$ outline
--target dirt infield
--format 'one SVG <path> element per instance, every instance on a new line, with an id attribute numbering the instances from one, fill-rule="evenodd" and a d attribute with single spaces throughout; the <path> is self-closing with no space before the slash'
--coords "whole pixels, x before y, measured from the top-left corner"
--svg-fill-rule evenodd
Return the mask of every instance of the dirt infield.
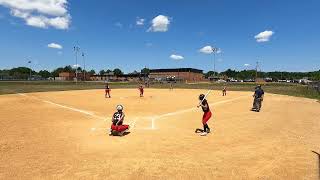
<path id="1" fill-rule="evenodd" d="M 279 95 L 266 94 L 261 113 L 251 112 L 252 98 L 252 92 L 228 92 L 228 96 L 222 97 L 221 92 L 215 91 L 209 96 L 208 100 L 213 110 L 213 118 L 208 122 L 213 132 L 204 138 L 194 133 L 195 129 L 201 127 L 201 110 L 196 108 L 198 95 L 207 90 L 187 90 L 145 89 L 145 97 L 140 98 L 137 88 L 112 90 L 112 99 L 104 99 L 104 90 L 90 90 L 34 93 L 5 95 L 0 96 L 0 179 L 319 179 L 319 156 L 315 153 L 320 153 L 320 103 L 315 100 Z M 126 116 L 125 122 L 135 124 L 130 134 L 122 137 L 109 137 L 106 132 L 111 122 L 111 117 L 116 105 L 120 103 L 124 105 Z"/>

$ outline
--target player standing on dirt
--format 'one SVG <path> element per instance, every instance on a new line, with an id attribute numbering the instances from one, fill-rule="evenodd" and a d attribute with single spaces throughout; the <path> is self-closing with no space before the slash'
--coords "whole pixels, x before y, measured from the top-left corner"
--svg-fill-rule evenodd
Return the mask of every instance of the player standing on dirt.
<path id="1" fill-rule="evenodd" d="M 210 134 L 210 129 L 207 123 L 211 117 L 212 115 L 212 114 L 210 110 L 209 105 L 206 99 L 205 100 L 205 96 L 204 94 L 200 94 L 199 96 L 200 104 L 196 107 L 200 107 L 201 106 L 204 113 L 202 118 L 203 128 L 203 132 L 199 135 L 204 136 L 206 136 L 209 132 Z M 197 130 L 196 131 L 197 133 Z"/>
<path id="2" fill-rule="evenodd" d="M 226 86 L 224 86 L 222 92 L 223 96 L 226 96 L 227 94 L 227 90 Z"/>
<path id="3" fill-rule="evenodd" d="M 254 100 L 252 110 L 253 111 L 259 112 L 261 108 L 263 99 L 264 97 L 264 92 L 261 86 L 262 85 L 258 85 L 257 87 L 256 85 L 254 96 L 253 94 Z"/>
<path id="4" fill-rule="evenodd" d="M 126 132 L 129 130 L 130 126 L 128 125 L 124 125 L 123 123 L 125 115 L 123 111 L 123 106 L 121 105 L 117 105 L 116 110 L 117 108 L 117 112 L 114 113 L 112 119 L 112 123 L 111 128 L 109 133 L 110 137 L 112 135 L 117 135 L 121 136 Z"/>
<path id="5" fill-rule="evenodd" d="M 143 97 L 144 92 L 144 88 L 143 85 L 140 85 L 139 87 L 140 97 Z"/>
<path id="6" fill-rule="evenodd" d="M 111 90 L 108 83 L 106 83 L 105 86 L 105 98 L 108 98 L 106 97 L 111 98 L 110 92 Z"/>

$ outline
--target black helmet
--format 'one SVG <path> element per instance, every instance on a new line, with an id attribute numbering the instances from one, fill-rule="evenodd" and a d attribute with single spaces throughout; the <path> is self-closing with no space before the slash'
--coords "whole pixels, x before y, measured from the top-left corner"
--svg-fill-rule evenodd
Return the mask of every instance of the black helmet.
<path id="1" fill-rule="evenodd" d="M 203 100 L 205 96 L 204 94 L 200 94 L 199 96 L 199 100 Z"/>
<path id="2" fill-rule="evenodd" d="M 123 106 L 121 105 L 117 105 L 116 107 L 117 111 L 122 111 L 123 110 Z"/>

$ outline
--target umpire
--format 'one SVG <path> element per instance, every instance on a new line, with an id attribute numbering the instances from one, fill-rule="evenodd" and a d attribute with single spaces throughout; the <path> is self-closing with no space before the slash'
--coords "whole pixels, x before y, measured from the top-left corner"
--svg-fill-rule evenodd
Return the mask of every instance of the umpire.
<path id="1" fill-rule="evenodd" d="M 261 108 L 263 99 L 264 97 L 264 92 L 262 88 L 261 89 L 261 85 L 257 85 L 259 86 L 256 86 L 254 96 L 253 94 L 254 99 L 252 111 L 254 111 L 259 112 Z"/>

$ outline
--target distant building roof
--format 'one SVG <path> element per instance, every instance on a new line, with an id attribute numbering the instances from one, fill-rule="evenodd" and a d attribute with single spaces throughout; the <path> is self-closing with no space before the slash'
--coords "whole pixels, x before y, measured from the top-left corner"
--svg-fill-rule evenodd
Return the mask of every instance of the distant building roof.
<path id="1" fill-rule="evenodd" d="M 203 73 L 203 70 L 196 69 L 192 68 L 175 68 L 171 69 L 152 69 L 151 68 L 150 73 L 154 73 L 167 72 L 188 72 L 199 73 Z"/>

